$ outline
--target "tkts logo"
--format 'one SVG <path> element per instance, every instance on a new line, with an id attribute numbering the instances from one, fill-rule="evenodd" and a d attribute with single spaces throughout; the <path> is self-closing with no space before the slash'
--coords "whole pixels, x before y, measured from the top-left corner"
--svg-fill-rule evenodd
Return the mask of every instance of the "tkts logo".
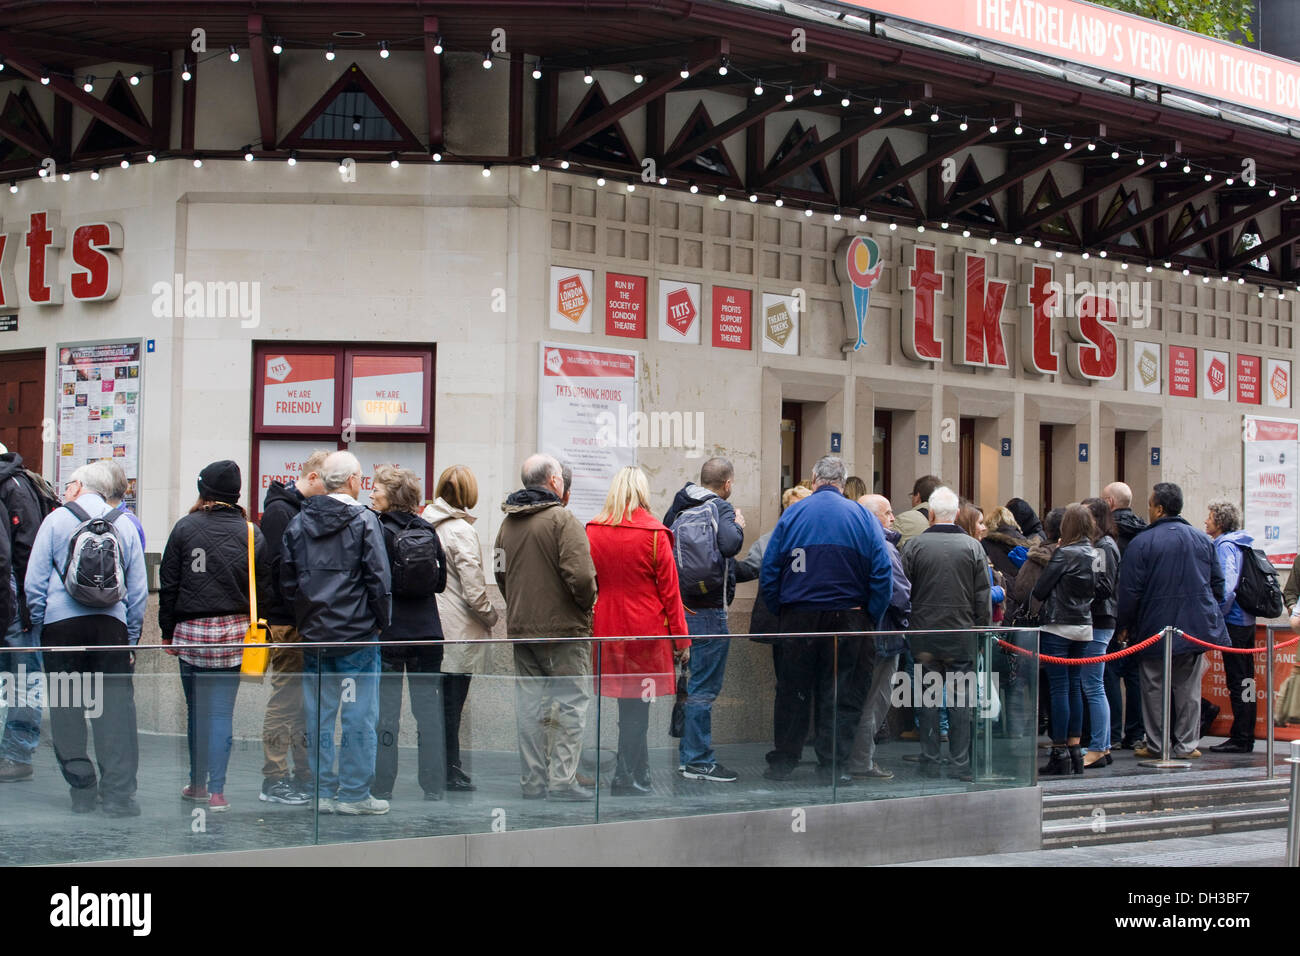
<path id="1" fill-rule="evenodd" d="M 1207 370 L 1207 381 L 1210 388 L 1211 392 L 1217 394 L 1223 392 L 1226 387 L 1226 367 L 1221 359 L 1215 358 L 1210 363 Z"/>
<path id="2" fill-rule="evenodd" d="M 1278 366 L 1274 370 L 1270 377 L 1270 387 L 1275 399 L 1279 401 L 1286 399 L 1289 393 L 1289 375 L 1284 367 Z"/>

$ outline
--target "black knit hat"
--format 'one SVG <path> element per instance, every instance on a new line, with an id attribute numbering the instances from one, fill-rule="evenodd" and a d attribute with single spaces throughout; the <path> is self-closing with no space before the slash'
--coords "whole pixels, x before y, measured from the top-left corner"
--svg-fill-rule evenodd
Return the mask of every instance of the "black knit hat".
<path id="1" fill-rule="evenodd" d="M 236 462 L 229 460 L 221 460 L 208 465 L 200 473 L 197 484 L 200 498 L 232 504 L 238 504 L 242 485 L 240 469 Z"/>

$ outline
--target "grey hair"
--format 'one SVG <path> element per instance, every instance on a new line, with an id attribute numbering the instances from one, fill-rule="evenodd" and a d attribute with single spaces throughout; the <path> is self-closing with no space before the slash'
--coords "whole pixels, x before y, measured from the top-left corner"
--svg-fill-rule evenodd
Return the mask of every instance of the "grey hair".
<path id="1" fill-rule="evenodd" d="M 111 459 L 104 459 L 103 463 L 107 465 L 113 474 L 114 480 L 113 490 L 106 500 L 110 502 L 120 502 L 128 491 L 129 483 L 124 471 L 118 463 Z"/>
<path id="2" fill-rule="evenodd" d="M 959 496 L 951 489 L 941 485 L 931 495 L 929 499 L 929 511 L 936 522 L 950 523 L 955 521 L 959 510 Z"/>
<path id="3" fill-rule="evenodd" d="M 333 492 L 343 487 L 353 475 L 361 475 L 361 466 L 357 456 L 347 451 L 336 451 L 327 456 L 321 467 L 321 479 L 327 492 Z"/>
<path id="4" fill-rule="evenodd" d="M 561 470 L 563 485 L 563 493 L 568 494 L 572 484 L 572 468 L 566 463 L 561 463 Z"/>
<path id="5" fill-rule="evenodd" d="M 819 482 L 836 486 L 842 489 L 845 484 L 847 472 L 844 462 L 839 456 L 824 456 L 815 463 L 812 474 L 814 483 Z"/>
<path id="6" fill-rule="evenodd" d="M 102 460 L 78 467 L 73 473 L 69 480 L 79 482 L 85 490 L 98 495 L 107 501 L 113 494 L 116 484 L 114 473 L 107 462 Z"/>
<path id="7" fill-rule="evenodd" d="M 1238 530 L 1241 526 L 1241 512 L 1235 503 L 1221 499 L 1209 503 L 1208 510 L 1220 532 L 1225 533 Z"/>
<path id="8" fill-rule="evenodd" d="M 545 487 L 553 476 L 558 476 L 563 480 L 563 469 L 557 459 L 550 455 L 539 453 L 528 458 L 523 464 L 521 471 L 521 480 L 524 487 Z"/>

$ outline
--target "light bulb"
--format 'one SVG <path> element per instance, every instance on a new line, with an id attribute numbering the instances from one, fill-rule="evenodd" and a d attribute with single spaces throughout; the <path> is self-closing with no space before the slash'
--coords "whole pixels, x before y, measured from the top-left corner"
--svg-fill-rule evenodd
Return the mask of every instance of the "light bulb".
<path id="1" fill-rule="evenodd" d="M 141 79 L 141 75 L 138 71 L 137 73 L 132 74 L 129 80 L 130 85 L 135 86 L 139 86 Z"/>
<path id="2" fill-rule="evenodd" d="M 282 54 L 283 50 L 283 44 L 281 38 L 277 37 L 272 46 L 272 50 L 273 54 L 278 55 Z"/>
<path id="3" fill-rule="evenodd" d="M 184 63 L 181 75 L 182 80 L 186 82 L 190 81 L 193 78 L 188 63 Z"/>
<path id="4" fill-rule="evenodd" d="M 100 178 L 100 171 L 98 167 L 92 170 L 90 177 L 92 181 L 98 181 Z"/>
<path id="5" fill-rule="evenodd" d="M 482 177 L 487 178 L 491 176 L 491 168 L 490 164 L 484 164 L 482 171 Z"/>
<path id="6" fill-rule="evenodd" d="M 228 47 L 229 55 L 230 62 L 239 62 L 239 54 L 236 47 L 233 44 Z"/>
<path id="7" fill-rule="evenodd" d="M 94 76 L 87 76 L 83 83 L 83 90 L 87 93 L 92 93 L 94 89 Z"/>
<path id="8" fill-rule="evenodd" d="M 325 58 L 329 61 L 333 61 L 335 57 L 334 45 L 331 43 L 326 46 Z"/>
<path id="9" fill-rule="evenodd" d="M 542 77 L 542 72 L 540 68 L 534 67 L 532 71 L 532 78 L 535 80 L 540 80 Z"/>
<path id="10" fill-rule="evenodd" d="M 386 59 L 390 57 L 390 52 L 388 48 L 387 41 L 379 41 L 379 53 L 380 57 Z"/>
<path id="11" fill-rule="evenodd" d="M 489 71 L 492 67 L 492 58 L 491 53 L 485 53 L 482 63 L 484 69 Z"/>

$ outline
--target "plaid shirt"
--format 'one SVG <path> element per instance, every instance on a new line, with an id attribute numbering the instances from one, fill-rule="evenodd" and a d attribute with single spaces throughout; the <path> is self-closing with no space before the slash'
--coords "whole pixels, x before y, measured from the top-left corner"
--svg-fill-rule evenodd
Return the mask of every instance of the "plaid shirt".
<path id="1" fill-rule="evenodd" d="M 242 644 L 249 626 L 248 615 L 229 615 L 190 620 L 176 623 L 173 634 L 173 645 L 179 649 L 174 653 L 191 666 L 206 668 L 231 668 L 241 665 L 243 651 L 241 647 L 211 647 L 217 644 Z"/>

